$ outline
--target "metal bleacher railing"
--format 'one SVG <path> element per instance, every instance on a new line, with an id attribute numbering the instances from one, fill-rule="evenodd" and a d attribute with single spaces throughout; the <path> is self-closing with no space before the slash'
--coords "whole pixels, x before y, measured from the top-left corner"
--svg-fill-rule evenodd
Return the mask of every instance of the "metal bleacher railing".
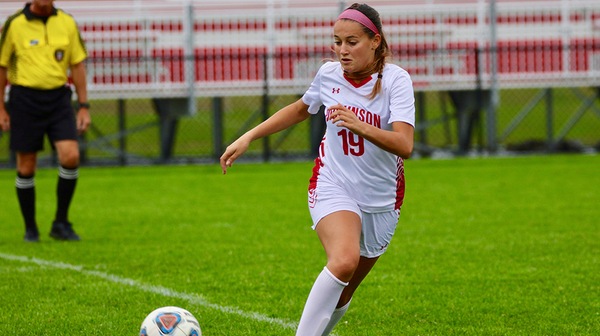
<path id="1" fill-rule="evenodd" d="M 90 55 L 87 65 L 91 99 L 187 99 L 185 114 L 192 115 L 196 112 L 195 100 L 204 97 L 300 95 L 304 92 L 323 59 L 331 57 L 331 27 L 339 11 L 348 5 L 350 1 L 222 0 L 217 2 L 195 1 L 103 1 L 60 1 L 60 7 L 74 16 L 79 24 Z M 393 61 L 411 72 L 416 92 L 474 92 L 464 98 L 481 102 L 481 92 L 492 97 L 486 108 L 494 114 L 493 95 L 496 90 L 516 88 L 600 87 L 600 0 L 497 0 L 410 0 L 404 1 L 376 0 L 368 2 L 380 12 L 388 41 L 394 53 Z M 0 9 L 0 26 L 8 15 L 24 5 L 19 1 L 4 1 Z M 498 139 L 492 119 L 487 119 L 488 143 Z M 598 98 L 598 94 L 584 97 L 592 102 Z"/>
<path id="2" fill-rule="evenodd" d="M 195 94 L 202 95 L 220 94 L 225 86 L 231 94 L 261 94 L 263 86 L 263 56 L 270 53 L 282 56 L 280 60 L 268 65 L 271 91 L 302 93 L 331 44 L 331 25 L 344 2 L 302 1 L 223 1 L 207 3 L 203 1 L 147 1 L 63 1 L 60 6 L 76 17 L 90 53 L 90 89 L 95 97 L 183 96 L 187 94 L 185 56 L 196 57 Z M 597 45 L 600 37 L 600 3 L 594 0 L 508 1 L 499 0 L 497 6 L 497 28 L 498 72 L 500 85 L 509 87 L 581 85 L 596 86 L 600 70 L 600 52 Z M 481 56 L 483 87 L 489 86 L 490 70 L 490 46 L 489 1 L 476 0 L 450 1 L 372 1 L 381 14 L 388 39 L 397 56 L 395 60 L 411 72 L 420 90 L 449 90 L 459 88 L 475 89 L 476 55 L 471 51 L 477 48 L 486 51 Z M 3 17 L 22 6 L 22 2 L 6 2 L 0 13 Z M 193 26 L 193 31 L 185 32 L 187 25 Z"/>

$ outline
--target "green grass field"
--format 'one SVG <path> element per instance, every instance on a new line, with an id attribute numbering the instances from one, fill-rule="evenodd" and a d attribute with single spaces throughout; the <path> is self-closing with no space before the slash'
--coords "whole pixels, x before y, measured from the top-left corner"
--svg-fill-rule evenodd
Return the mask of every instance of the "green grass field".
<path id="1" fill-rule="evenodd" d="M 36 179 L 39 228 L 43 234 L 40 244 L 23 243 L 23 228 L 14 190 L 14 171 L 0 169 L 0 335 L 136 335 L 145 315 L 159 306 L 176 305 L 190 310 L 200 321 L 204 336 L 292 335 L 311 285 L 325 263 L 324 253 L 311 227 L 306 202 L 306 189 L 312 163 L 295 163 L 263 164 L 237 163 L 224 177 L 217 165 L 110 168 L 83 167 L 70 217 L 83 241 L 74 243 L 56 242 L 47 237 L 54 210 L 55 169 L 38 170 Z M 600 155 L 577 155 L 437 160 L 410 160 L 406 161 L 407 196 L 394 242 L 355 295 L 352 305 L 334 333 L 339 336 L 442 335 L 599 335 L 600 327 Z"/>

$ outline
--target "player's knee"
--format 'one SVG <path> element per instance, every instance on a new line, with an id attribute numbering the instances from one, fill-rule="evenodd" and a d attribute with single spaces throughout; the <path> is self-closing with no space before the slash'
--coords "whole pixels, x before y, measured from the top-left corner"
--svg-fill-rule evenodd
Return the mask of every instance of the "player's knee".
<path id="1" fill-rule="evenodd" d="M 351 279 L 358 266 L 360 258 L 359 253 L 353 253 L 341 255 L 331 259 L 328 263 L 328 268 L 338 279 L 342 281 L 347 282 Z"/>

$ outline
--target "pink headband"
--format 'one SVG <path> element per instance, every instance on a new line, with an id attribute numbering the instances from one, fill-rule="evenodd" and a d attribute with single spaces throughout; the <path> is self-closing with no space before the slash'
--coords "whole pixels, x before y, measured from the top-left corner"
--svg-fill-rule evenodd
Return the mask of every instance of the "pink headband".
<path id="1" fill-rule="evenodd" d="M 355 9 L 347 9 L 338 16 L 338 20 L 343 19 L 349 19 L 358 22 L 369 29 L 376 34 L 380 34 L 377 28 L 374 24 L 366 15 L 359 11 Z"/>

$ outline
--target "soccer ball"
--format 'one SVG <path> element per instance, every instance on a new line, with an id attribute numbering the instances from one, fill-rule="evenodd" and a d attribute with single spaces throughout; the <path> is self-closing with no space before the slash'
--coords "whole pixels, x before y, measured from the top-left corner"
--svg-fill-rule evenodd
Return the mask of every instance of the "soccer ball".
<path id="1" fill-rule="evenodd" d="M 165 306 L 157 309 L 148 314 L 141 326 L 139 336 L 201 336 L 201 328 L 196 318 L 188 311 L 182 308 L 173 306 Z"/>

